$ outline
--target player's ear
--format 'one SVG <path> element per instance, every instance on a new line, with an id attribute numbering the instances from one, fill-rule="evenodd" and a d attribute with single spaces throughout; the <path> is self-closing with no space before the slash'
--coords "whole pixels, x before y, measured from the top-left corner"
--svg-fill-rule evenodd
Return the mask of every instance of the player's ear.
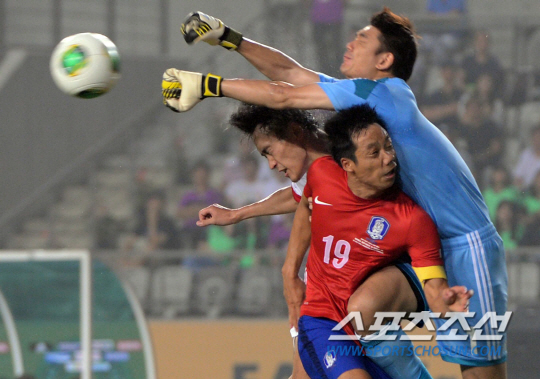
<path id="1" fill-rule="evenodd" d="M 305 147 L 306 143 L 306 138 L 305 134 L 302 129 L 302 128 L 299 124 L 292 122 L 289 125 L 289 130 L 292 136 L 292 140 L 298 142 L 298 145 Z"/>
<path id="2" fill-rule="evenodd" d="M 349 172 L 353 172 L 353 162 L 351 159 L 347 158 L 341 158 L 340 161 L 341 166 L 345 171 Z"/>
<path id="3" fill-rule="evenodd" d="M 389 71 L 391 68 L 394 62 L 394 55 L 390 52 L 384 52 L 379 54 L 379 59 L 377 63 L 376 68 L 381 71 Z"/>

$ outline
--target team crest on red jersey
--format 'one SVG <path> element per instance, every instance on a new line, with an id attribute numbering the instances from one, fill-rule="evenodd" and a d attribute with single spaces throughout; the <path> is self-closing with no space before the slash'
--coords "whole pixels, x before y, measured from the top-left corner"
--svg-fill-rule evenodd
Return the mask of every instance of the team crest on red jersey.
<path id="1" fill-rule="evenodd" d="M 373 216 L 368 226 L 367 231 L 370 237 L 374 240 L 382 240 L 387 233 L 390 227 L 389 222 L 384 218 L 380 216 Z"/>

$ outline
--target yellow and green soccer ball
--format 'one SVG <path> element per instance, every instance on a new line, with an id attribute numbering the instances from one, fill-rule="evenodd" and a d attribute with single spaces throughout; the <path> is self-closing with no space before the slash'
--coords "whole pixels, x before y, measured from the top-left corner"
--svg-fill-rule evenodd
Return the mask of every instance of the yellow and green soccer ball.
<path id="1" fill-rule="evenodd" d="M 53 51 L 50 62 L 50 69 L 53 80 L 59 89 L 69 95 L 87 99 L 97 97 L 111 90 L 116 84 L 120 77 L 120 58 L 115 44 L 107 37 L 101 34 L 93 33 L 80 33 L 65 38 L 59 42 Z"/>

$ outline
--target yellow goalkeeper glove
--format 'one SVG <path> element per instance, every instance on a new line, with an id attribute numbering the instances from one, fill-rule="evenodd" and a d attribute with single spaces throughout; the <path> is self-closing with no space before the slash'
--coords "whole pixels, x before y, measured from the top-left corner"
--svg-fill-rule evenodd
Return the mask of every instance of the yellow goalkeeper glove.
<path id="1" fill-rule="evenodd" d="M 199 73 L 179 70 L 174 68 L 169 68 L 163 73 L 162 90 L 163 101 L 166 106 L 176 112 L 184 112 L 189 110 L 205 98 L 210 97 L 222 97 L 221 89 L 222 77 L 210 73 L 206 75 Z"/>
<path id="2" fill-rule="evenodd" d="M 187 44 L 193 44 L 202 41 L 206 42 L 211 45 L 219 45 L 229 50 L 236 50 L 242 41 L 243 37 L 242 34 L 227 26 L 220 20 L 201 12 L 191 12 L 186 18 L 181 26 L 181 31 Z"/>

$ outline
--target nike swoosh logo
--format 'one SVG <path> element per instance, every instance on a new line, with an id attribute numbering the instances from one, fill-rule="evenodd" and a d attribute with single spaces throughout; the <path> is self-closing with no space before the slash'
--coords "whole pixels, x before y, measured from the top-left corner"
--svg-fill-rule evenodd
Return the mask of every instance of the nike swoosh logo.
<path id="1" fill-rule="evenodd" d="M 323 202 L 319 200 L 319 196 L 318 195 L 315 199 L 315 203 L 321 205 L 331 206 L 333 205 L 325 202 Z"/>

